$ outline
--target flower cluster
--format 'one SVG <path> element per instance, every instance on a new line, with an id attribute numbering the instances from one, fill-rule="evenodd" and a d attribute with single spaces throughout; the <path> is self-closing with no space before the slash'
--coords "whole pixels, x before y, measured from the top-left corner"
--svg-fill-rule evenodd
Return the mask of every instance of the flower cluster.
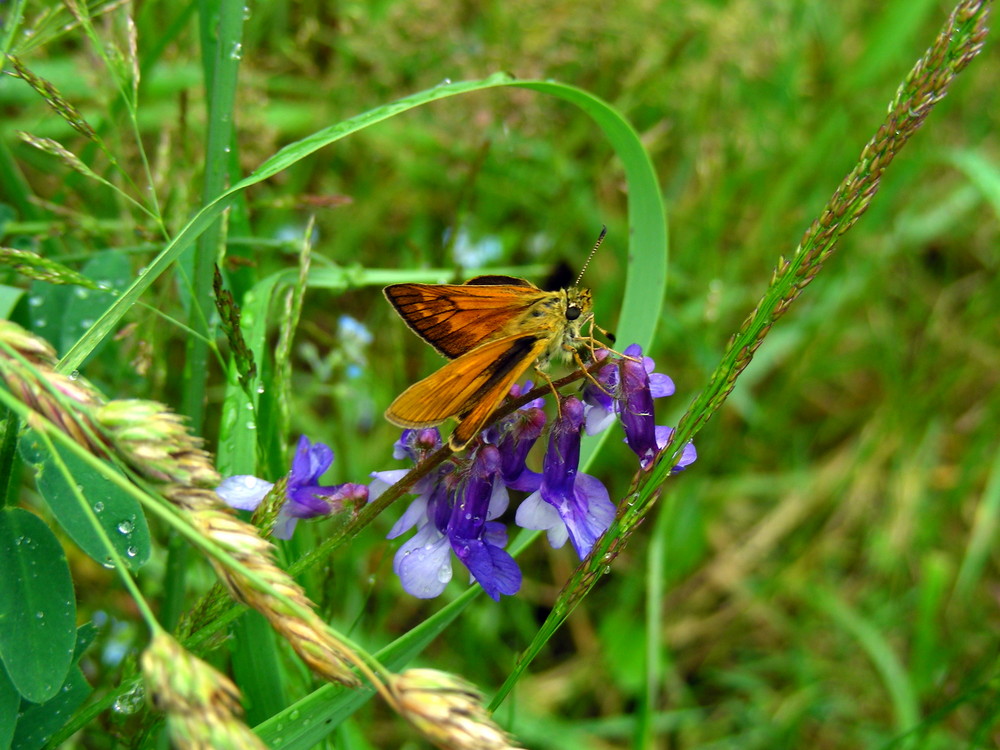
<path id="1" fill-rule="evenodd" d="M 544 530 L 552 547 L 560 547 L 570 540 L 579 558 L 584 558 L 611 523 L 617 510 L 601 480 L 579 471 L 582 433 L 597 434 L 617 420 L 622 423 L 625 444 L 635 453 L 643 470 L 650 468 L 673 434 L 672 428 L 654 424 L 654 399 L 674 394 L 674 384 L 668 376 L 654 372 L 654 360 L 643 356 L 639 345 L 631 345 L 621 357 L 598 351 L 597 358 L 608 360 L 583 387 L 580 395 L 561 398 L 557 417 L 549 426 L 541 473 L 527 467 L 527 456 L 548 425 L 542 398 L 533 400 L 486 429 L 465 455 L 455 455 L 423 476 L 410 490 L 416 497 L 387 535 L 391 540 L 415 528 L 417 532 L 398 548 L 393 567 L 407 593 L 422 599 L 440 595 L 453 576 L 453 554 L 493 600 L 518 592 L 522 572 L 506 549 L 507 528 L 498 520 L 508 508 L 510 490 L 526 493 L 513 518 L 521 528 Z M 318 480 L 334 461 L 331 448 L 301 437 L 286 484 L 285 501 L 278 514 L 273 533 L 277 538 L 288 539 L 299 519 L 334 514 L 350 504 L 373 500 L 409 473 L 407 468 L 373 472 L 371 486 L 350 483 L 323 487 Z M 232 506 L 253 511 L 275 485 L 252 476 L 236 476 L 225 479 L 216 492 Z M 404 430 L 394 447 L 394 458 L 418 464 L 443 445 L 437 428 Z M 696 459 L 695 447 L 688 443 L 673 471 L 681 471 Z M 512 387 L 510 397 L 517 398 L 531 390 L 532 383 Z"/>
<path id="2" fill-rule="evenodd" d="M 547 425 L 541 399 L 530 402 L 484 431 L 468 456 L 456 456 L 419 480 L 412 490 L 417 496 L 387 536 L 394 538 L 415 527 L 417 533 L 400 547 L 394 559 L 394 569 L 407 592 L 422 599 L 438 596 L 452 578 L 452 551 L 491 598 L 514 594 L 521 584 L 520 570 L 505 549 L 507 529 L 497 520 L 509 506 L 509 489 L 530 493 L 517 509 L 514 522 L 524 528 L 545 530 L 551 546 L 560 547 L 569 539 L 582 560 L 612 522 L 616 509 L 601 481 L 578 470 L 583 429 L 594 435 L 619 418 L 624 428 L 626 445 L 638 456 L 641 468 L 648 469 L 672 436 L 672 428 L 655 425 L 653 399 L 673 394 L 675 386 L 668 376 L 653 372 L 654 364 L 635 344 L 625 350 L 625 357 L 607 357 L 606 351 L 597 354 L 609 360 L 583 388 L 582 399 L 572 396 L 561 399 L 558 418 L 551 424 L 541 474 L 525 466 L 528 453 Z M 405 430 L 394 449 L 394 457 L 417 463 L 442 444 L 437 429 Z M 372 473 L 371 498 L 375 498 L 407 473 L 405 469 Z M 696 459 L 694 445 L 688 443 L 673 471 L 681 471 Z M 510 395 L 516 398 L 531 389 L 530 382 L 522 388 L 514 386 Z"/>

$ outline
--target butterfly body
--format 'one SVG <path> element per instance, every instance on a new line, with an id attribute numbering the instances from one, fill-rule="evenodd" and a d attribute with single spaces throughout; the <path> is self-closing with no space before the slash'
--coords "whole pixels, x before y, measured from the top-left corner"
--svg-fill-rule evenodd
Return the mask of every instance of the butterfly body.
<path id="1" fill-rule="evenodd" d="M 478 276 L 461 285 L 397 284 L 384 288 L 386 297 L 410 328 L 450 360 L 441 369 L 405 390 L 386 410 L 386 419 L 399 426 L 415 428 L 434 426 L 454 416 L 460 420 L 450 439 L 451 446 L 458 451 L 472 440 L 509 392 L 511 387 L 532 364 L 544 369 L 553 358 L 569 356 L 592 339 L 581 330 L 593 317 L 590 290 L 573 287 L 555 292 L 542 291 L 526 280 L 507 276 Z"/>

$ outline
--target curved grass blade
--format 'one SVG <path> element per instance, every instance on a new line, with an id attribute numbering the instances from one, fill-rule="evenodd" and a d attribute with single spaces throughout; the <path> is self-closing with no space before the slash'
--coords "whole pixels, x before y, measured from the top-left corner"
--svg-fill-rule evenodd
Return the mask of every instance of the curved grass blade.
<path id="1" fill-rule="evenodd" d="M 581 89 L 550 81 L 517 81 L 502 72 L 481 80 L 452 83 L 416 93 L 320 130 L 281 149 L 249 175 L 200 209 L 137 278 L 60 360 L 60 371 L 70 371 L 79 366 L 94 347 L 110 333 L 143 292 L 181 255 L 244 190 L 276 174 L 338 140 L 402 113 L 437 100 L 485 89 L 510 86 L 532 89 L 565 99 L 579 107 L 599 125 L 622 161 L 630 193 L 629 214 L 629 257 L 633 259 L 629 269 L 619 329 L 623 338 L 648 346 L 655 330 L 658 311 L 666 285 L 666 222 L 655 172 L 635 131 L 611 106 Z"/>

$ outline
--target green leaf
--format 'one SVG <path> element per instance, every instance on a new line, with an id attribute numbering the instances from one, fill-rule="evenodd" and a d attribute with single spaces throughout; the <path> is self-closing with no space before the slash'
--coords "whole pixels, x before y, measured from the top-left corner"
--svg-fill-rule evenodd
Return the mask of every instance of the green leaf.
<path id="1" fill-rule="evenodd" d="M 24 290 L 19 288 L 5 285 L 0 285 L 0 318 L 5 319 L 9 319 L 15 307 L 24 294 Z"/>
<path id="2" fill-rule="evenodd" d="M 307 750 L 323 740 L 334 729 L 374 696 L 372 689 L 346 690 L 341 685 L 325 684 L 253 729 L 273 750 Z M 483 592 L 478 586 L 469 588 L 450 603 L 381 650 L 375 655 L 380 664 L 393 671 L 400 671 L 450 626 L 470 602 Z"/>
<path id="3" fill-rule="evenodd" d="M 75 624 L 76 611 L 72 581 L 64 552 L 54 535 L 41 519 L 21 508 L 10 508 L 0 512 L 0 606 L 0 656 L 11 680 L 23 697 L 33 702 L 44 702 L 58 693 L 71 664 L 76 637 Z"/>
<path id="4" fill-rule="evenodd" d="M 67 351 L 76 341 L 110 305 L 115 300 L 111 290 L 125 286 L 132 274 L 130 261 L 125 254 L 110 250 L 94 254 L 81 269 L 82 274 L 107 291 L 89 289 L 83 286 L 75 286 L 67 296 L 60 327 L 59 351 Z"/>
<path id="5" fill-rule="evenodd" d="M 74 665 L 69 672 L 65 681 L 52 699 L 40 704 L 24 703 L 21 708 L 22 712 L 10 747 L 14 750 L 36 750 L 44 746 L 52 735 L 66 724 L 76 710 L 93 691 L 79 667 Z"/>
<path id="6" fill-rule="evenodd" d="M 73 288 L 61 285 L 55 285 L 40 281 L 34 281 L 31 286 L 28 297 L 28 302 L 31 331 L 54 345 L 58 349 L 58 344 L 61 340 L 61 333 L 63 316 Z"/>
<path id="7" fill-rule="evenodd" d="M 85 678 L 77 663 L 96 636 L 97 628 L 91 623 L 86 623 L 77 630 L 76 644 L 73 657 L 74 663 L 56 696 L 42 704 L 35 704 L 25 701 L 21 702 L 20 715 L 13 738 L 12 750 L 35 750 L 45 745 L 50 737 L 67 722 L 74 712 L 90 694 L 93 690 Z M 0 747 L 7 747 L 2 742 L 0 735 Z"/>
<path id="8" fill-rule="evenodd" d="M 83 551 L 97 562 L 104 564 L 110 559 L 105 540 L 94 525 L 94 520 L 81 505 L 77 491 L 86 498 L 105 535 L 131 570 L 136 570 L 148 560 L 151 549 L 149 530 L 140 505 L 134 498 L 70 451 L 56 446 L 59 456 L 69 470 L 69 475 L 64 474 L 48 452 L 39 448 L 33 439 L 34 433 L 28 432 L 21 441 L 21 453 L 25 460 L 35 471 L 38 490 L 62 527 Z"/>
<path id="9" fill-rule="evenodd" d="M 81 274 L 109 291 L 90 289 L 83 286 L 71 286 L 35 280 L 32 284 L 28 300 L 31 319 L 31 330 L 53 344 L 59 353 L 65 351 L 74 345 L 80 335 L 90 327 L 111 305 L 115 298 L 111 290 L 123 287 L 131 277 L 131 267 L 127 256 L 112 250 L 95 254 L 81 269 Z M 96 346 L 89 352 L 86 359 L 90 359 L 100 349 Z"/>
<path id="10" fill-rule="evenodd" d="M 20 702 L 20 696 L 17 689 L 11 681 L 1 662 L 0 665 L 0 748 L 8 748 L 16 727 Z"/>

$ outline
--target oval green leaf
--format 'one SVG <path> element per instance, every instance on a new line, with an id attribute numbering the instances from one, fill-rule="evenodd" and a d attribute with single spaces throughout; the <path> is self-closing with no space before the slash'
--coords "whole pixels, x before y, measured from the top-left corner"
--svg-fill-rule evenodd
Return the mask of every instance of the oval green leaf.
<path id="1" fill-rule="evenodd" d="M 80 657 L 96 636 L 97 629 L 92 623 L 86 623 L 77 630 L 77 638 L 73 658 L 74 663 L 58 693 L 51 699 L 41 704 L 23 703 L 10 746 L 11 750 L 37 750 L 45 746 L 54 733 L 64 726 L 74 712 L 93 691 L 78 664 Z M 2 741 L 4 737 L 0 733 L 0 747 L 8 747 Z"/>
<path id="2" fill-rule="evenodd" d="M 16 688 L 7 675 L 2 663 L 0 663 L 0 748 L 9 747 L 16 727 L 20 702 L 20 696 Z"/>
<path id="3" fill-rule="evenodd" d="M 0 610 L 0 657 L 12 682 L 23 698 L 35 703 L 47 701 L 59 691 L 65 679 L 74 655 L 76 610 L 72 581 L 63 549 L 49 528 L 36 516 L 21 508 L 10 508 L 0 512 Z"/>
<path id="4" fill-rule="evenodd" d="M 65 448 L 54 446 L 69 473 L 64 474 L 58 464 L 47 451 L 35 443 L 33 432 L 28 432 L 21 440 L 21 453 L 26 462 L 35 470 L 38 490 L 62 527 L 84 552 L 102 565 L 108 562 L 110 557 L 104 536 L 108 539 L 130 570 L 136 570 L 148 560 L 150 553 L 150 534 L 140 504 L 129 494 L 88 463 Z M 93 516 L 81 507 L 79 492 L 90 505 Z M 94 524 L 94 516 L 104 531 L 101 535 Z M 104 471 L 115 472 L 113 467 L 104 465 Z"/>

